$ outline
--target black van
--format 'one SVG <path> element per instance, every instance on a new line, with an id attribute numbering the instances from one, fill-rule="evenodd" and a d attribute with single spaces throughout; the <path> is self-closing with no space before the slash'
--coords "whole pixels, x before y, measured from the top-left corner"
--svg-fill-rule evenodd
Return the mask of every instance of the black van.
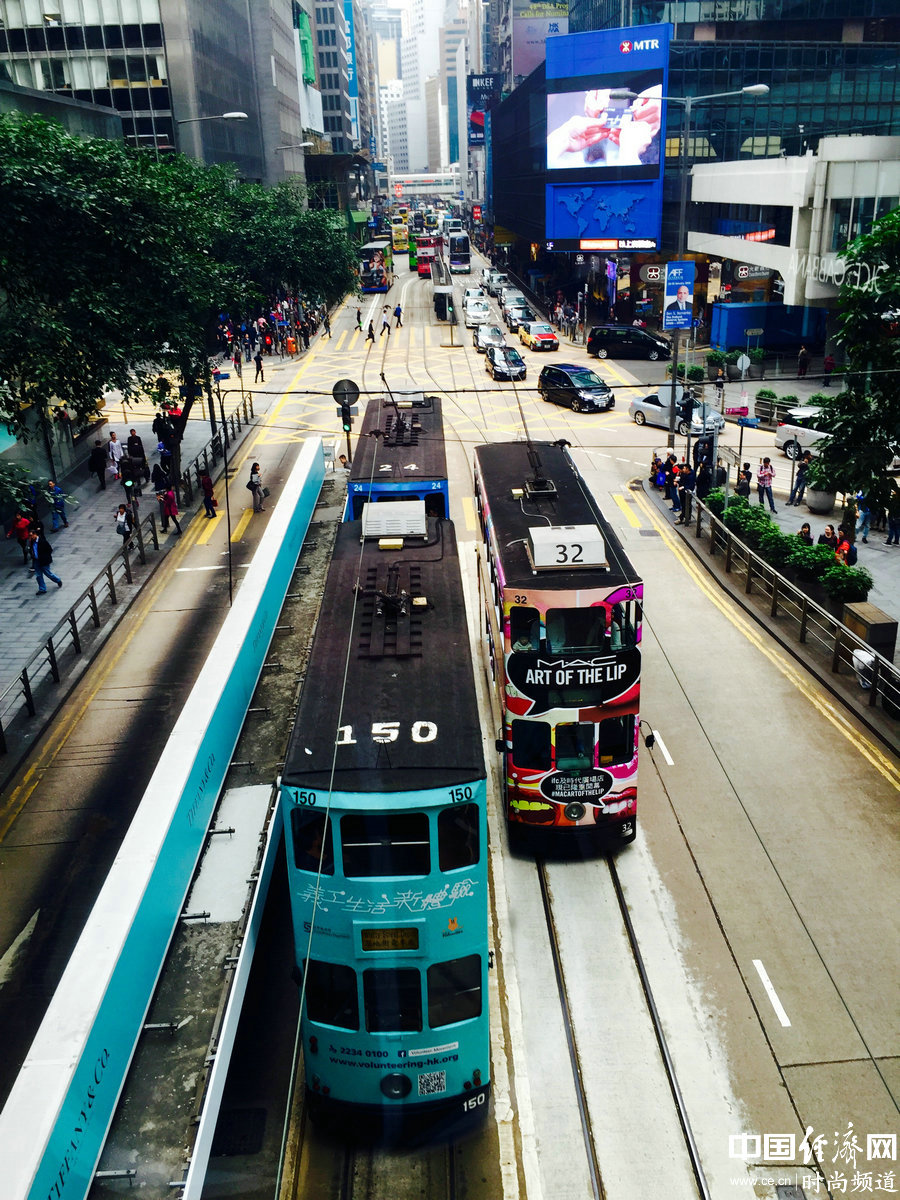
<path id="1" fill-rule="evenodd" d="M 604 325 L 591 328 L 587 344 L 587 354 L 605 358 L 645 358 L 653 361 L 671 356 L 671 344 L 666 338 L 634 326 Z"/>

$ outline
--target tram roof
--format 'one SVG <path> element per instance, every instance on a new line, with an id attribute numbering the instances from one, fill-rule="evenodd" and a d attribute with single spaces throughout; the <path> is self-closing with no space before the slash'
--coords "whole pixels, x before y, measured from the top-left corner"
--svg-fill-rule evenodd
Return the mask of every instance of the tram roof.
<path id="1" fill-rule="evenodd" d="M 411 541 L 400 551 L 382 551 L 375 542 L 360 543 L 361 522 L 346 522 L 339 527 L 309 664 L 284 764 L 283 783 L 292 787 L 328 790 L 335 753 L 334 790 L 385 793 L 459 785 L 485 776 L 480 727 L 455 533 L 451 522 L 431 519 L 428 524 L 429 543 Z M 428 598 L 428 608 L 410 607 L 408 617 L 378 617 L 376 589 L 387 592 L 393 587 Z M 396 741 L 378 744 L 371 735 L 375 722 L 398 722 Z M 418 722 L 431 722 L 438 728 L 434 740 L 414 740 L 411 731 Z M 354 743 L 336 742 L 338 728 L 351 726 Z"/>
<path id="2" fill-rule="evenodd" d="M 507 587 L 527 586 L 544 590 L 579 590 L 641 582 L 617 535 L 604 516 L 565 448 L 544 442 L 488 443 L 475 448 L 475 453 L 483 487 L 487 495 Z M 559 569 L 543 569 L 534 574 L 526 550 L 529 528 L 545 526 L 545 518 L 553 525 L 597 524 L 603 536 L 609 568 Z M 555 484 L 556 495 L 521 500 L 512 496 L 513 489 L 522 489 L 527 481 L 534 479 L 535 470 L 529 459 L 529 448 L 537 452 L 540 462 L 540 474 Z"/>
<path id="3" fill-rule="evenodd" d="M 447 472 L 440 399 L 436 396 L 422 396 L 421 403 L 414 402 L 412 407 L 403 407 L 409 396 L 394 392 L 400 408 L 396 408 L 387 394 L 370 399 L 366 409 L 350 471 L 350 482 L 382 482 L 386 480 L 418 480 L 447 479 Z M 368 436 L 374 429 L 386 433 L 385 438 Z M 403 430 L 398 425 L 398 413 L 403 419 Z"/>

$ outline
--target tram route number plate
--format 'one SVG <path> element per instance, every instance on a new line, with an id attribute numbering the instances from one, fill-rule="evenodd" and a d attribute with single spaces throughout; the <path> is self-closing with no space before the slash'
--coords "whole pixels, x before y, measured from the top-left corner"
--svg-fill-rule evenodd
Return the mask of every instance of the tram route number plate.
<path id="1" fill-rule="evenodd" d="M 419 930 L 415 927 L 397 927 L 395 928 L 370 928 L 361 930 L 361 947 L 363 951 L 375 952 L 382 951 L 415 950 L 419 949 Z"/>

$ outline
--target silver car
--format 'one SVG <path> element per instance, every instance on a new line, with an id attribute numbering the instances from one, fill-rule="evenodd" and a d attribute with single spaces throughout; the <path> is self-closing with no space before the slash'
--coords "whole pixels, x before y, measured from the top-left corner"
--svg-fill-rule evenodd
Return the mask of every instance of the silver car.
<path id="1" fill-rule="evenodd" d="M 502 346 L 506 344 L 503 330 L 499 326 L 488 324 L 483 324 L 473 329 L 473 344 L 479 353 L 484 353 L 489 346 Z"/>
<path id="2" fill-rule="evenodd" d="M 650 425 L 668 429 L 670 412 L 671 390 L 666 388 L 660 391 L 640 398 L 636 397 L 629 403 L 628 414 L 637 425 Z M 695 405 L 690 426 L 686 420 L 676 412 L 676 430 L 682 437 L 689 433 L 694 436 L 701 435 L 704 431 L 701 406 Z M 723 431 L 726 423 L 722 414 L 714 410 L 708 410 L 705 427 L 706 432 Z M 680 404 L 683 397 L 683 389 L 676 391 L 676 404 Z"/>

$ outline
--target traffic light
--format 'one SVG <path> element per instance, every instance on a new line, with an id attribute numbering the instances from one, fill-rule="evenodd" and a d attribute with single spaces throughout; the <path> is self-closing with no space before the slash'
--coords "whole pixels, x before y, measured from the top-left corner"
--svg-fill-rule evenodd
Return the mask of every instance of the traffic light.
<path id="1" fill-rule="evenodd" d="M 348 403 L 341 403 L 341 412 L 342 428 L 345 433 L 349 433 L 352 429 L 352 421 L 351 408 Z"/>

